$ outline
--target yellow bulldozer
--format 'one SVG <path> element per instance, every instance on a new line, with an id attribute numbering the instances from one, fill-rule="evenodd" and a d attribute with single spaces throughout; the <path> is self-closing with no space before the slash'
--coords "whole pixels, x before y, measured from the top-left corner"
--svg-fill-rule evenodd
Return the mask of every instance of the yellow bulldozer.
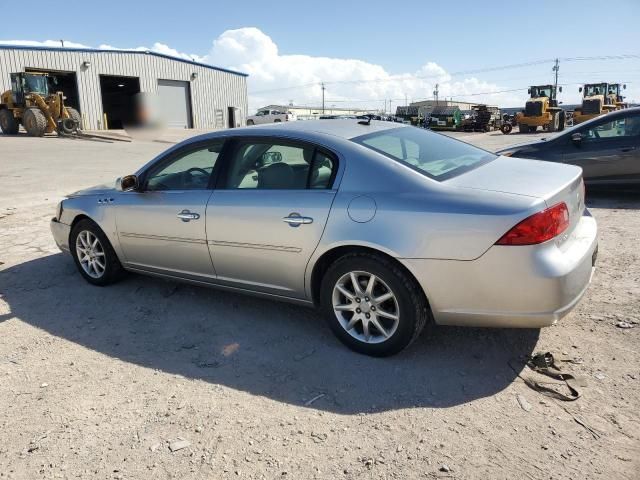
<path id="1" fill-rule="evenodd" d="M 76 134 L 81 127 L 81 117 L 78 111 L 64 105 L 65 98 L 62 91 L 54 92 L 50 90 L 55 89 L 56 79 L 45 73 L 20 72 L 11 74 L 11 89 L 0 95 L 0 127 L 5 134 L 17 134 L 21 123 L 29 136 L 42 137 L 45 133 Z"/>
<path id="2" fill-rule="evenodd" d="M 521 133 L 526 133 L 535 132 L 539 126 L 548 131 L 560 131 L 564 130 L 565 124 L 565 113 L 563 109 L 559 107 L 556 94 L 556 87 L 553 85 L 540 85 L 536 86 L 531 86 L 528 91 L 530 97 L 525 105 L 525 109 L 516 115 L 516 122 Z M 558 91 L 562 92 L 562 87 L 558 87 Z"/>
<path id="3" fill-rule="evenodd" d="M 578 124 L 609 112 L 618 109 L 617 104 L 619 100 L 619 84 L 609 84 L 605 82 L 600 83 L 586 84 L 578 90 L 583 93 L 582 106 L 574 110 L 573 120 L 574 124 Z"/>

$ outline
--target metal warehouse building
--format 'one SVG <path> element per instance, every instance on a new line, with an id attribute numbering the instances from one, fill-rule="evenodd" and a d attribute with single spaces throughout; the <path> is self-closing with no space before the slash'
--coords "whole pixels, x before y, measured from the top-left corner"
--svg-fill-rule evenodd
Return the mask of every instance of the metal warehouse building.
<path id="1" fill-rule="evenodd" d="M 66 104 L 79 110 L 83 116 L 83 129 L 107 129 L 122 128 L 131 118 L 135 99 L 139 93 L 157 93 L 157 100 L 164 113 L 169 127 L 182 128 L 217 129 L 244 125 L 248 107 L 247 100 L 246 74 L 148 51 L 0 46 L 0 92 L 11 89 L 10 73 L 26 71 L 48 72 L 55 77 L 57 91 L 62 90 L 67 98 Z"/>

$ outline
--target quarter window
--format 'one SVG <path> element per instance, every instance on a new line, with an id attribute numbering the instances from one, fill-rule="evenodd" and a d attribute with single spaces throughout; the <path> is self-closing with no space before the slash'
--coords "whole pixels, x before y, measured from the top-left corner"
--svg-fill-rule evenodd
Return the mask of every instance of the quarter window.
<path id="1" fill-rule="evenodd" d="M 310 145 L 258 141 L 242 143 L 235 149 L 226 177 L 225 187 L 231 189 L 272 189 L 285 190 L 322 189 L 330 188 L 336 166 L 334 160 L 327 154 Z"/>
<path id="2" fill-rule="evenodd" d="M 146 189 L 152 191 L 191 190 L 204 190 L 208 188 L 210 178 L 224 143 L 220 141 L 190 150 L 179 155 L 167 164 L 163 164 L 155 170 L 151 171 L 146 183 Z"/>

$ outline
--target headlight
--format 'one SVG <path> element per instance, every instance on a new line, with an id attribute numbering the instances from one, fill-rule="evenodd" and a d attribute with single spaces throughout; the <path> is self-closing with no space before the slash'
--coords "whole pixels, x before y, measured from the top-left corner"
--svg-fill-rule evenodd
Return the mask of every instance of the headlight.
<path id="1" fill-rule="evenodd" d="M 56 220 L 60 221 L 63 211 L 63 203 L 62 201 L 58 203 L 56 211 Z"/>

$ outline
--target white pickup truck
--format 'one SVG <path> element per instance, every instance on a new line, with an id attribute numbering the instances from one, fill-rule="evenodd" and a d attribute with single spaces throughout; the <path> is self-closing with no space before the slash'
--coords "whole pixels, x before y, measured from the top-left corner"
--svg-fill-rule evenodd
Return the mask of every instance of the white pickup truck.
<path id="1" fill-rule="evenodd" d="M 293 121 L 297 120 L 296 115 L 290 112 L 286 112 L 277 110 L 270 110 L 259 110 L 256 115 L 248 116 L 246 122 L 248 126 L 260 124 L 271 123 L 276 123 L 289 121 Z"/>

